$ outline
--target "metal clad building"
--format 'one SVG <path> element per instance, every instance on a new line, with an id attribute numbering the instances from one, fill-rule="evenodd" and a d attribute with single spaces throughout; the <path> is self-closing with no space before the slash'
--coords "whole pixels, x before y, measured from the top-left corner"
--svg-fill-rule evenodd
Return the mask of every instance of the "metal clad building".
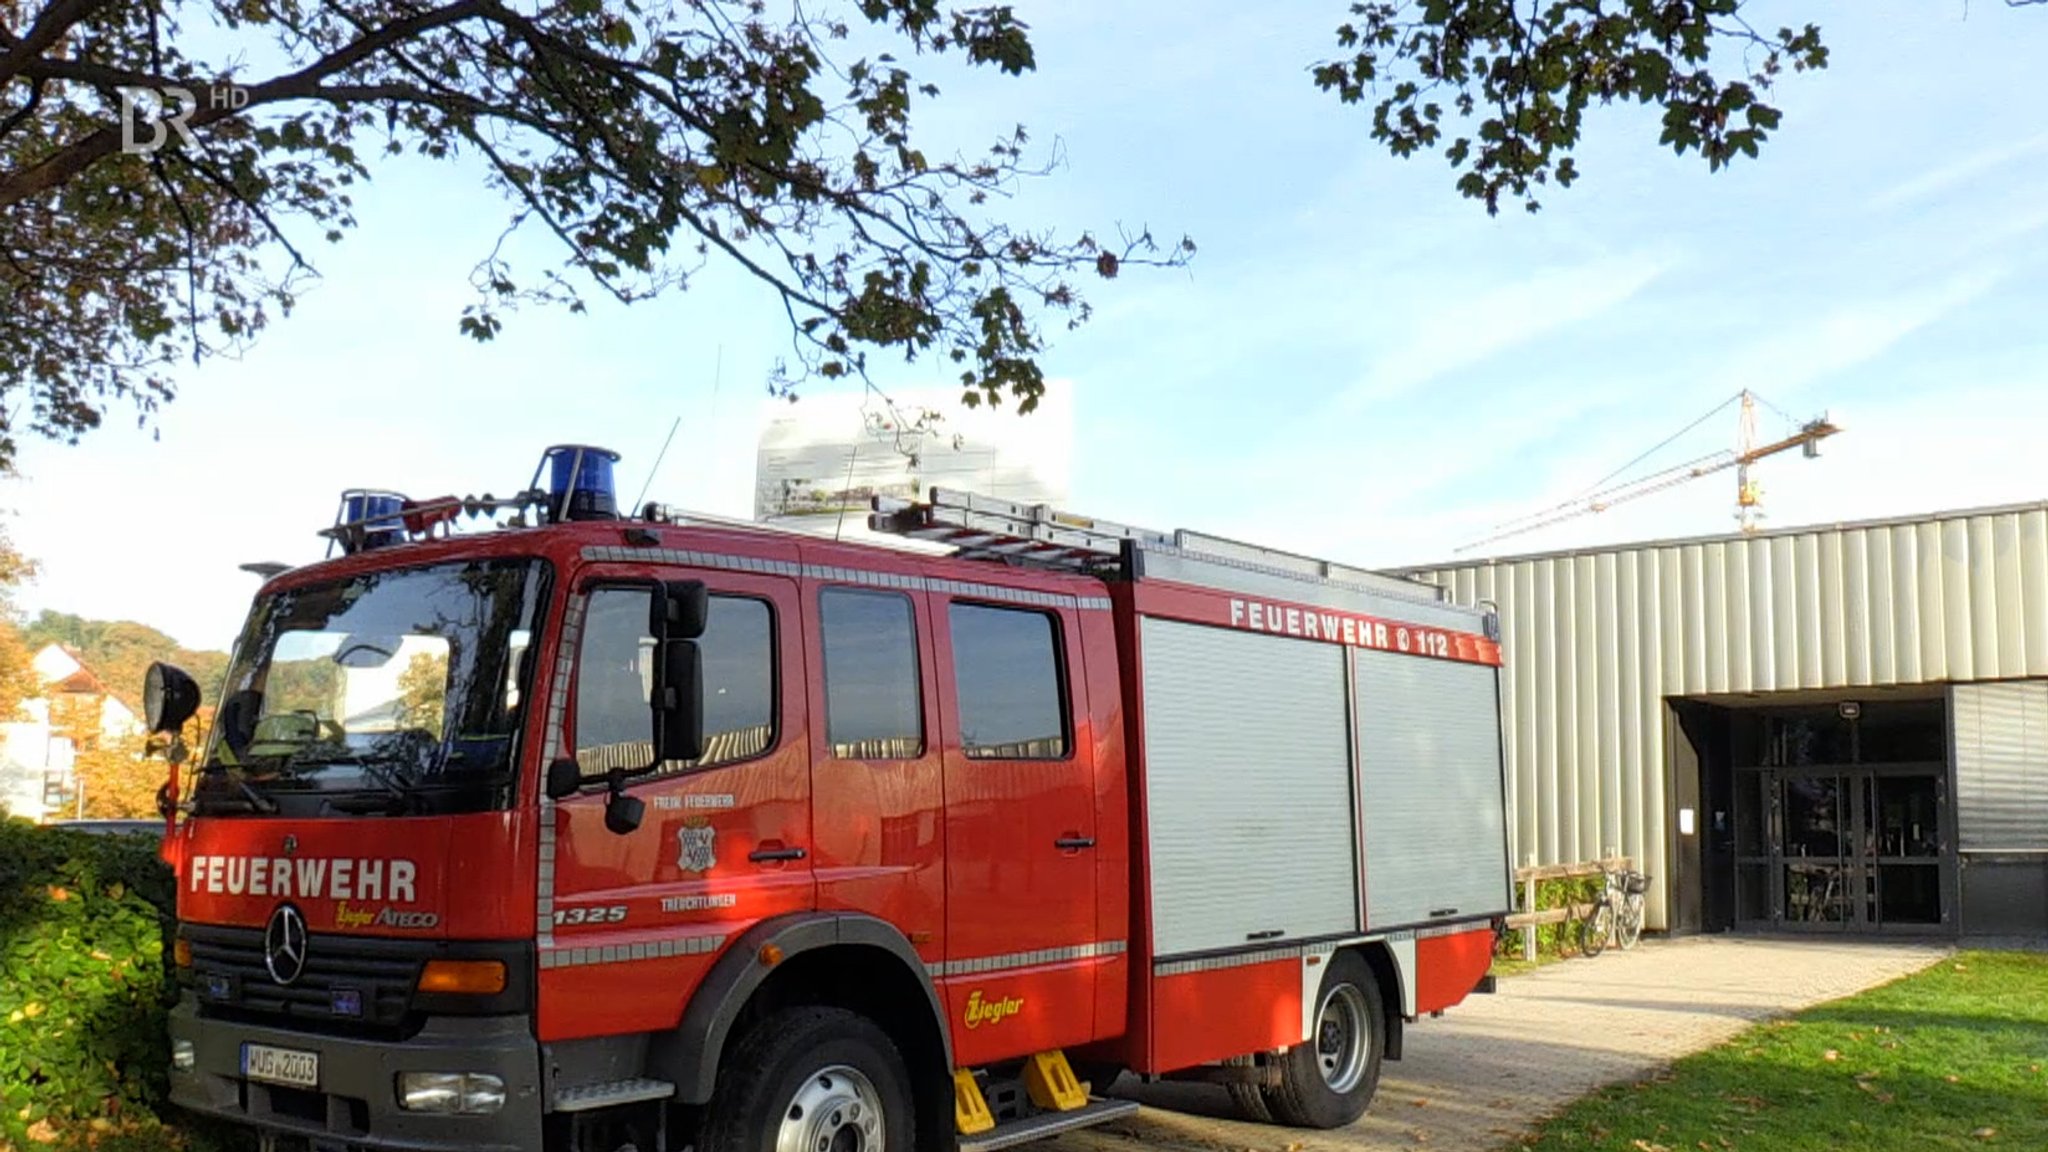
<path id="1" fill-rule="evenodd" d="M 1681 930 L 1802 927 L 1825 931 L 2048 931 L 2048 678 L 2048 663 L 2048 503 L 1903 519 L 1480 561 L 1402 573 L 1445 586 L 1458 603 L 1492 602 L 1500 610 L 1505 652 L 1503 702 L 1515 862 L 1580 862 L 1618 851 L 1644 861 L 1653 876 L 1651 925 Z"/>

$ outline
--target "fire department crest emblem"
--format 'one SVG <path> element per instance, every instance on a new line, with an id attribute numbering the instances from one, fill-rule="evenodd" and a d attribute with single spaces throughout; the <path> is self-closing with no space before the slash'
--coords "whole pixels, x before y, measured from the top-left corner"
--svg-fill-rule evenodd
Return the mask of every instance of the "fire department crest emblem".
<path id="1" fill-rule="evenodd" d="M 715 829 L 707 823 L 697 823 L 683 826 L 678 832 L 679 848 L 678 867 L 686 872 L 701 873 L 716 865 L 715 848 Z"/>

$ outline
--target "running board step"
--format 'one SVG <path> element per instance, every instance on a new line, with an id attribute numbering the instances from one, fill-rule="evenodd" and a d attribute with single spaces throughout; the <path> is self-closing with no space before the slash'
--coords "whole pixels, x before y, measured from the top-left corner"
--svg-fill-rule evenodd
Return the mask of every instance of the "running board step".
<path id="1" fill-rule="evenodd" d="M 1139 1111 L 1138 1102 L 1120 1100 L 1095 1100 L 1073 1111 L 1044 1113 L 1005 1123 L 985 1132 L 958 1138 L 959 1152 L 990 1152 L 1131 1116 Z"/>
<path id="2" fill-rule="evenodd" d="M 626 1104 L 667 1099 L 675 1094 L 675 1084 L 651 1079 L 630 1079 L 564 1088 L 557 1091 L 553 1109 L 558 1112 L 578 1112 Z"/>

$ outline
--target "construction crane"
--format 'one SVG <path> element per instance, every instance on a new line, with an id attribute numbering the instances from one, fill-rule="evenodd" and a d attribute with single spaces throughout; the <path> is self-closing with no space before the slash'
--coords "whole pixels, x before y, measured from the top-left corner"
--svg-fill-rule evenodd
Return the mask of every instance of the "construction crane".
<path id="1" fill-rule="evenodd" d="M 1752 475 L 1752 467 L 1761 460 L 1798 448 L 1806 459 L 1818 458 L 1820 441 L 1842 430 L 1824 414 L 1799 426 L 1797 431 L 1779 440 L 1757 444 L 1756 407 L 1759 398 L 1746 388 L 1645 454 L 1595 484 L 1595 490 L 1522 519 L 1502 524 L 1494 534 L 1454 549 L 1460 553 L 1586 515 L 1734 467 L 1737 481 L 1736 518 L 1744 534 L 1757 532 L 1762 514 L 1762 488 Z M 1741 406 L 1738 447 L 1689 460 L 1638 479 L 1607 487 L 1602 486 L 1737 402 Z"/>

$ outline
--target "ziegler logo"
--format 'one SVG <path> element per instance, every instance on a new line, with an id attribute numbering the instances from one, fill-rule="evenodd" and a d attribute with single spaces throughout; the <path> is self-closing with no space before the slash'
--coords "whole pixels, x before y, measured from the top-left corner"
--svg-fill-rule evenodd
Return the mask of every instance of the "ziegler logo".
<path id="1" fill-rule="evenodd" d="M 967 1028 L 975 1029 L 985 1024 L 993 1025 L 1018 1014 L 1024 1005 L 1022 998 L 1007 997 L 984 1000 L 981 991 L 975 991 L 970 994 L 965 1010 L 964 1023 Z"/>
<path id="2" fill-rule="evenodd" d="M 351 907 L 345 900 L 337 905 L 334 924 L 341 928 L 357 928 L 373 926 L 401 929 L 427 930 L 436 927 L 439 921 L 438 914 L 430 912 L 402 911 L 386 906 L 374 911 L 362 906 Z"/>

